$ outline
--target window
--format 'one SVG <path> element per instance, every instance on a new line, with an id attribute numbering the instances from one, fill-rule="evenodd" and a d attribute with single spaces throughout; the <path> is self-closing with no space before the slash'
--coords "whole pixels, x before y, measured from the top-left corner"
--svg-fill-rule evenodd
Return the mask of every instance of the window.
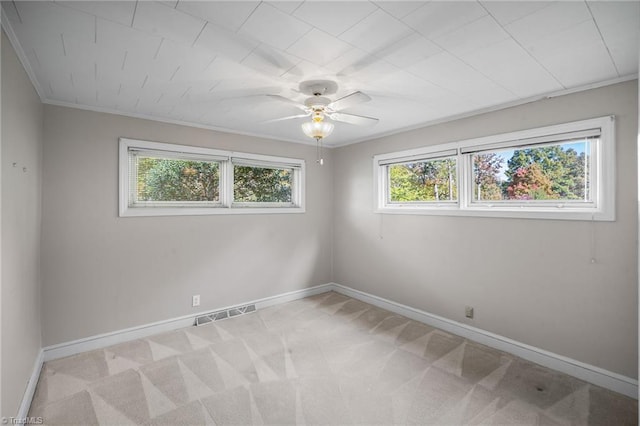
<path id="1" fill-rule="evenodd" d="M 261 203 L 271 205 L 291 205 L 293 201 L 292 185 L 295 174 L 295 168 L 283 166 L 279 167 L 264 165 L 252 165 L 251 163 L 239 162 L 234 162 L 234 204 L 241 206 L 250 206 Z"/>
<path id="2" fill-rule="evenodd" d="M 594 119 L 470 140 L 375 156 L 374 161 L 376 195 L 376 212 L 463 215 L 585 220 L 614 220 L 615 171 L 614 166 L 614 116 Z"/>
<path id="3" fill-rule="evenodd" d="M 120 138 L 120 216 L 192 215 L 242 213 L 281 213 L 304 212 L 304 160 L 231 152 L 202 148 Z"/>
<path id="4" fill-rule="evenodd" d="M 390 164 L 387 168 L 389 185 L 388 204 L 410 204 L 452 202 L 457 202 L 457 180 L 456 157 L 447 157 L 445 158 L 426 158 L 421 160 Z"/>
<path id="5" fill-rule="evenodd" d="M 173 158 L 167 154 L 151 151 L 140 151 L 131 149 L 128 154 L 131 162 L 129 172 L 131 173 L 130 180 L 132 187 L 129 204 L 136 207 L 185 205 L 190 202 L 194 205 L 220 205 L 220 161 L 212 160 L 205 158 L 190 158 L 185 156 Z"/>
<path id="6" fill-rule="evenodd" d="M 499 202 L 519 203 L 525 201 L 571 202 L 591 204 L 593 191 L 591 174 L 594 169 L 591 147 L 595 145 L 595 138 L 583 138 L 549 144 L 528 146 L 478 152 L 471 155 L 473 192 L 472 203 Z"/>

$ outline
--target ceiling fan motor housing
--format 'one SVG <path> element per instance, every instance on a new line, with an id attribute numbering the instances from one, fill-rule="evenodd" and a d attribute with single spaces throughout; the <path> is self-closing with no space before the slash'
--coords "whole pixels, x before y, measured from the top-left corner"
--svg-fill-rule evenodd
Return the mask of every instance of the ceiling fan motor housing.
<path id="1" fill-rule="evenodd" d="M 335 94 L 337 91 L 338 86 L 336 82 L 329 80 L 311 80 L 307 81 L 304 81 L 299 84 L 299 92 L 312 96 L 321 96 Z"/>
<path id="2" fill-rule="evenodd" d="M 314 97 L 307 98 L 304 103 L 307 107 L 314 109 L 319 108 L 324 108 L 332 102 L 329 98 L 324 97 L 320 96 L 312 96 Z"/>

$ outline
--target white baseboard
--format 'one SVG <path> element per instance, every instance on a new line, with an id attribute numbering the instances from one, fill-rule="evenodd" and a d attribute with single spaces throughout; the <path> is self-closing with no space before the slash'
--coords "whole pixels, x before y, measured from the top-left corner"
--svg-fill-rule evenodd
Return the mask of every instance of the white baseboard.
<path id="1" fill-rule="evenodd" d="M 412 319 L 438 328 L 479 343 L 509 353 L 538 364 L 633 398 L 638 400 L 638 381 L 634 379 L 588 364 L 507 338 L 487 331 L 442 317 L 392 301 L 338 284 L 333 282 L 332 290 L 337 292 Z"/>
<path id="2" fill-rule="evenodd" d="M 221 307 L 205 311 L 125 329 L 54 345 L 43 348 L 45 362 L 56 359 L 133 340 L 164 332 L 188 327 L 194 325 L 196 317 L 209 313 L 229 309 L 235 306 L 240 306 L 250 304 L 255 304 L 257 309 L 264 308 L 333 290 L 333 284 L 324 284 L 312 287 L 233 305 L 234 306 Z"/>
<path id="3" fill-rule="evenodd" d="M 44 360 L 44 352 L 41 348 L 35 360 L 32 373 L 27 384 L 19 410 L 17 414 L 16 419 L 25 419 L 28 415 L 29 409 L 34 396 L 39 377 L 43 366 Z"/>
<path id="4" fill-rule="evenodd" d="M 333 284 L 324 284 L 238 304 L 231 306 L 219 308 L 175 318 L 102 334 L 46 347 L 41 349 L 35 361 L 33 370 L 26 389 L 16 419 L 22 419 L 26 418 L 34 396 L 36 387 L 44 362 L 92 350 L 98 349 L 164 332 L 187 327 L 194 325 L 196 317 L 207 313 L 219 311 L 242 305 L 255 304 L 257 309 L 261 309 L 271 306 L 315 295 L 333 290 Z"/>
<path id="5" fill-rule="evenodd" d="M 31 375 L 22 399 L 16 418 L 23 419 L 27 417 L 36 388 L 42 367 L 45 362 L 117 344 L 164 332 L 187 327 L 194 325 L 196 317 L 212 312 L 222 311 L 237 306 L 255 304 L 257 309 L 262 309 L 275 305 L 311 296 L 333 290 L 333 284 L 323 284 L 316 286 L 293 291 L 238 304 L 179 317 L 102 334 L 46 347 L 41 349 L 36 358 Z"/>
<path id="6" fill-rule="evenodd" d="M 254 304 L 260 309 L 330 291 L 334 291 L 452 333 L 564 373 L 633 398 L 638 400 L 638 381 L 622 375 L 510 339 L 502 336 L 373 295 L 335 283 L 329 283 L 313 287 L 237 304 L 235 306 Z M 37 358 L 18 413 L 17 418 L 26 418 L 34 395 L 38 379 L 44 362 L 145 337 L 164 332 L 192 326 L 196 317 L 208 313 L 228 309 L 234 306 L 228 306 L 197 313 L 93 336 L 46 347 L 41 350 Z"/>

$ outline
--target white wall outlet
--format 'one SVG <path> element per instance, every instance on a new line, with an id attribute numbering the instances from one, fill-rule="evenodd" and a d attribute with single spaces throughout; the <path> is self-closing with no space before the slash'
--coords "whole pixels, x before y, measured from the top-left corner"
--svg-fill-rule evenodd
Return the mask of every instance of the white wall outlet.
<path id="1" fill-rule="evenodd" d="M 474 316 L 474 308 L 470 306 L 466 306 L 465 309 L 465 316 L 468 318 L 473 318 Z"/>
<path id="2" fill-rule="evenodd" d="M 193 295 L 192 298 L 192 307 L 195 307 L 200 306 L 200 295 Z"/>

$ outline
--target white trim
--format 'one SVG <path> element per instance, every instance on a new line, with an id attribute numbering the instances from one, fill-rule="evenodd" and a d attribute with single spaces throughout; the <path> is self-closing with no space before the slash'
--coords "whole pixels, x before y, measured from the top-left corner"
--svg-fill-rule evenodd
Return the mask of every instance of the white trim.
<path id="1" fill-rule="evenodd" d="M 448 158 L 457 156 L 458 150 L 452 147 L 451 149 L 445 150 L 434 150 L 430 149 L 424 152 L 419 152 L 423 150 L 410 150 L 410 152 L 416 152 L 416 154 L 412 155 L 397 157 L 390 157 L 387 159 L 380 159 L 379 164 L 380 165 L 398 164 L 407 163 L 424 160 L 435 160 Z M 436 147 L 443 147 L 449 144 L 445 144 L 443 145 L 439 145 Z"/>
<path id="2" fill-rule="evenodd" d="M 282 138 L 270 135 L 244 131 L 217 126 L 174 119 L 154 116 L 147 114 L 118 110 L 113 108 L 76 104 L 69 102 L 53 100 L 46 98 L 42 98 L 42 103 L 50 105 L 59 106 L 77 109 L 94 112 L 98 112 L 132 118 L 147 120 L 157 122 L 220 132 L 237 135 L 254 137 L 262 139 L 300 144 L 312 146 L 316 146 L 315 140 Z M 326 147 L 332 148 L 330 145 Z"/>
<path id="3" fill-rule="evenodd" d="M 320 285 L 241 303 L 175 318 L 102 334 L 46 347 L 41 350 L 37 358 L 18 413 L 18 418 L 26 417 L 33 398 L 37 382 L 44 362 L 149 336 L 159 333 L 193 326 L 196 317 L 204 314 L 242 305 L 255 304 L 257 309 L 262 309 L 279 304 L 331 291 L 336 292 L 455 334 L 468 339 L 514 355 L 538 364 L 575 377 L 638 400 L 638 381 L 622 375 L 532 346 L 480 329 L 445 318 L 355 289 L 335 283 L 328 283 Z"/>
<path id="4" fill-rule="evenodd" d="M 563 90 L 484 108 L 432 120 L 384 132 L 376 133 L 352 140 L 342 142 L 328 143 L 323 139 L 323 147 L 330 149 L 371 141 L 398 134 L 472 117 L 557 97 L 604 87 L 638 79 L 637 73 L 624 76 L 600 82 Z M 78 104 L 54 100 L 41 96 L 42 103 L 51 105 L 60 106 L 95 112 L 99 112 L 133 118 L 143 119 L 158 122 L 227 133 L 306 145 L 316 146 L 316 142 L 308 138 L 295 139 L 285 138 L 210 125 L 154 116 L 146 114 L 124 111 L 111 108 Z M 24 64 L 29 62 L 20 60 Z M 34 86 L 36 85 L 33 78 Z"/>
<path id="5" fill-rule="evenodd" d="M 544 132 L 542 135 L 535 136 L 539 129 L 533 129 L 530 137 L 513 139 L 506 137 L 509 134 L 503 134 L 495 138 L 484 138 L 468 140 L 460 147 L 460 154 L 472 154 L 504 149 L 519 148 L 533 148 L 538 147 L 553 146 L 559 141 L 572 141 L 595 137 L 600 137 L 602 132 L 602 128 L 596 128 L 580 131 L 572 131 L 559 134 L 557 133 L 552 134 Z M 520 132 L 514 132 L 513 135 Z"/>
<path id="6" fill-rule="evenodd" d="M 92 336 L 72 341 L 49 346 L 43 348 L 45 362 L 92 350 L 98 349 L 168 331 L 189 327 L 194 325 L 196 317 L 212 312 L 229 309 L 240 305 L 255 304 L 257 309 L 261 309 L 271 306 L 327 292 L 333 290 L 333 284 L 324 284 L 251 301 L 238 303 L 230 306 L 213 308 L 205 311 L 165 320 Z"/>
<path id="7" fill-rule="evenodd" d="M 426 158 L 439 157 L 438 153 L 443 152 L 447 153 L 447 156 L 452 156 L 456 155 L 460 146 L 461 142 L 449 142 L 433 145 L 429 145 L 417 148 L 380 154 L 375 155 L 374 158 L 377 164 L 385 165 L 397 162 L 405 162 L 405 159 L 409 159 L 414 160 L 418 158 Z"/>
<path id="8" fill-rule="evenodd" d="M 482 115 L 488 113 L 507 109 L 527 104 L 585 91 L 622 83 L 638 79 L 638 74 L 630 74 L 625 76 L 604 81 L 585 85 L 531 97 L 471 111 L 446 117 L 436 119 L 398 129 L 388 131 L 355 139 L 351 141 L 339 142 L 327 146 L 331 148 L 337 148 L 350 145 L 377 140 L 382 138 L 420 129 Z"/>
<path id="9" fill-rule="evenodd" d="M 1 26 L 5 31 L 12 46 L 32 84 L 41 101 L 44 103 L 46 98 L 45 94 L 38 82 L 35 73 L 31 67 L 26 55 L 22 48 L 5 12 L 0 15 Z"/>
<path id="10" fill-rule="evenodd" d="M 371 294 L 335 283 L 333 283 L 333 290 L 337 292 L 420 322 L 430 325 L 468 339 L 517 356 L 524 359 L 622 394 L 638 400 L 638 381 L 620 374 L 603 369 L 586 363 L 517 341 L 474 327 L 442 317 Z"/>
<path id="11" fill-rule="evenodd" d="M 120 215 L 120 217 L 150 217 L 173 216 L 186 216 L 227 215 L 232 214 L 236 215 L 267 214 L 296 214 L 305 213 L 304 208 L 296 207 L 244 207 L 235 203 L 234 208 L 222 207 L 199 208 L 195 207 L 191 208 L 179 207 L 174 208 L 170 207 L 138 207 L 126 209 L 126 213 Z"/>
<path id="12" fill-rule="evenodd" d="M 28 415 L 29 410 L 33 399 L 44 361 L 44 352 L 41 348 L 35 360 L 33 369 L 23 396 L 19 410 L 15 418 L 18 419 L 25 419 Z"/>

